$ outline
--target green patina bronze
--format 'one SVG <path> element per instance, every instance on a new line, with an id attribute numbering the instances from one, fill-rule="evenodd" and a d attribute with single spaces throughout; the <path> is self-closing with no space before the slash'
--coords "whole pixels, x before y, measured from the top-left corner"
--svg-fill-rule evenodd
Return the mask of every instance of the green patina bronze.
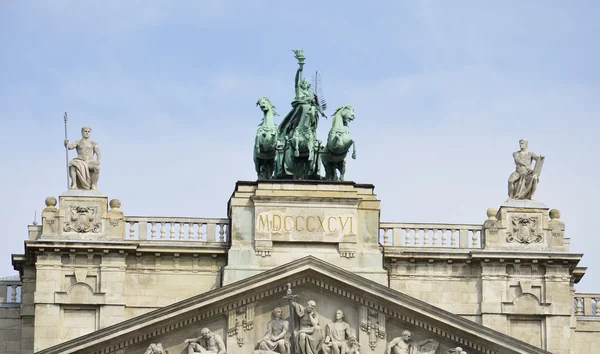
<path id="1" fill-rule="evenodd" d="M 326 146 L 322 146 L 322 142 L 317 139 L 317 129 L 320 117 L 327 117 L 324 112 L 325 103 L 320 101 L 316 90 L 311 90 L 311 84 L 303 75 L 304 64 L 306 59 L 302 50 L 293 50 L 299 66 L 295 78 L 295 98 L 291 103 L 292 109 L 284 118 L 277 129 L 273 119 L 276 114 L 273 105 L 268 98 L 264 97 L 259 100 L 257 104 L 264 113 L 263 121 L 257 132 L 254 149 L 254 160 L 258 179 L 262 180 L 274 178 L 282 179 L 291 178 L 299 180 L 321 180 L 320 165 L 324 165 L 326 172 L 325 180 L 344 180 L 345 166 L 345 158 L 350 147 L 354 143 L 346 127 L 354 118 L 354 109 L 350 106 L 344 106 L 336 110 Z M 339 178 L 335 170 L 340 172 Z"/>
<path id="2" fill-rule="evenodd" d="M 353 121 L 355 117 L 353 107 L 348 104 L 337 109 L 334 113 L 332 127 L 328 135 L 327 144 L 322 154 L 322 160 L 325 170 L 325 179 L 332 181 L 343 181 L 345 173 L 345 159 L 351 145 L 353 148 L 352 158 L 356 160 L 356 149 L 354 140 L 351 137 L 347 127 L 349 122 Z M 336 171 L 339 171 L 339 177 Z"/>

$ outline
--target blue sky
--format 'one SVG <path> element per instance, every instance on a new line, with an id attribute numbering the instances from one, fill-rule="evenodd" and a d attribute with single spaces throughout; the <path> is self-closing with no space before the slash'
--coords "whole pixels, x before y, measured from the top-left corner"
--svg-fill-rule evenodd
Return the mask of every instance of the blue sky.
<path id="1" fill-rule="evenodd" d="M 374 184 L 382 205 L 382 221 L 483 223 L 488 207 L 498 207 L 506 198 L 506 180 L 514 168 L 511 153 L 518 149 L 518 139 L 528 138 L 530 150 L 547 156 L 536 199 L 561 211 L 573 252 L 586 254 L 580 265 L 590 267 L 577 291 L 600 292 L 600 252 L 596 241 L 597 211 L 595 202 L 600 199 L 598 156 L 600 61 L 598 2 L 524 1 L 314 1 L 294 2 L 272 1 L 63 1 L 7 1 L 0 3 L 0 42 L 2 47 L 0 93 L 1 164 L 4 168 L 0 178 L 4 235 L 0 252 L 0 275 L 11 275 L 10 253 L 22 253 L 27 224 L 43 209 L 45 196 L 57 196 L 66 189 L 62 116 L 68 110 L 70 139 L 76 139 L 82 125 L 89 125 L 104 154 L 99 188 L 110 198 L 120 198 L 126 215 L 223 217 L 236 180 L 255 180 L 251 151 L 255 130 L 262 116 L 255 104 L 259 97 L 269 96 L 283 116 L 290 107 L 296 63 L 290 49 L 305 49 L 307 71 L 320 71 L 330 108 L 352 104 L 357 116 L 350 129 L 357 143 L 357 160 L 348 162 L 347 180 Z M 324 140 L 331 123 L 322 119 L 318 134 Z"/>

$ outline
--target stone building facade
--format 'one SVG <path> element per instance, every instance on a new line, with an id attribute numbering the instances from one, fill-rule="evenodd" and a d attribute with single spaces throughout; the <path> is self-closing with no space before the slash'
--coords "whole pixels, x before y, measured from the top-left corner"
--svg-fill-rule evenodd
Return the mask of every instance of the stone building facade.
<path id="1" fill-rule="evenodd" d="M 195 352 L 185 340 L 200 337 L 206 327 L 215 349 L 210 353 L 257 353 L 275 352 L 263 338 L 278 320 L 273 309 L 280 308 L 283 320 L 290 317 L 290 308 L 297 308 L 288 323 L 302 326 L 301 314 L 314 302 L 322 338 L 310 337 L 305 344 L 296 333 L 295 351 L 312 352 L 305 346 L 318 345 L 313 354 L 346 353 L 478 353 L 595 353 L 600 346 L 600 294 L 577 294 L 574 287 L 586 270 L 577 266 L 583 255 L 569 253 L 569 241 L 559 211 L 533 201 L 509 201 L 487 211 L 487 219 L 478 225 L 389 223 L 380 221 L 380 202 L 372 185 L 343 182 L 269 180 L 237 183 L 228 205 L 227 219 L 125 216 L 119 200 L 110 200 L 97 191 L 68 191 L 57 198 L 47 197 L 41 225 L 30 225 L 24 254 L 13 255 L 13 267 L 20 272 L 19 279 L 0 279 L 0 352 L 14 354 L 116 353 L 120 354 L 181 353 Z M 281 338 L 289 347 L 292 328 Z M 338 335 L 324 335 L 337 327 Z M 346 334 L 336 340 L 342 326 Z"/>

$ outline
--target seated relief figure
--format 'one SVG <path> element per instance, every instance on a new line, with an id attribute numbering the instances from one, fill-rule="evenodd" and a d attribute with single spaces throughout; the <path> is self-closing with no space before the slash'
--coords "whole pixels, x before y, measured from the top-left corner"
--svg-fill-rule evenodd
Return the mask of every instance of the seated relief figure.
<path id="1" fill-rule="evenodd" d="M 150 344 L 146 351 L 145 350 L 144 354 L 169 354 L 168 351 L 167 351 L 163 348 L 161 343 L 154 343 Z"/>
<path id="2" fill-rule="evenodd" d="M 294 308 L 294 312 L 299 322 L 299 329 L 295 333 L 294 337 L 297 343 L 296 348 L 297 354 L 318 354 L 321 348 L 323 337 L 322 329 L 319 325 L 319 317 L 316 311 L 316 302 L 310 299 L 305 307 L 295 302 L 291 302 Z"/>
<path id="3" fill-rule="evenodd" d="M 70 144 L 68 139 L 64 141 L 65 147 L 69 150 L 76 149 L 78 156 L 69 162 L 69 174 L 71 178 L 71 184 L 70 189 L 97 190 L 97 185 L 99 177 L 101 157 L 100 150 L 98 144 L 90 140 L 91 130 L 90 126 L 81 128 L 82 139 Z M 96 160 L 93 159 L 95 153 Z"/>
<path id="4" fill-rule="evenodd" d="M 344 316 L 343 310 L 337 309 L 334 322 L 326 325 L 325 330 L 325 338 L 323 344 L 323 351 L 327 354 L 349 354 L 352 348 L 355 353 L 358 351 L 358 344 L 356 340 L 356 332 L 352 329 L 348 323 L 343 320 Z"/>
<path id="5" fill-rule="evenodd" d="M 406 330 L 402 332 L 400 337 L 395 338 L 391 341 L 389 343 L 386 350 L 386 354 L 435 354 L 439 345 L 438 341 L 431 339 L 427 339 L 423 341 L 415 343 L 411 339 L 412 335 L 410 331 Z"/>
<path id="6" fill-rule="evenodd" d="M 272 318 L 267 325 L 267 330 L 263 339 L 259 341 L 258 347 L 260 351 L 275 352 L 282 354 L 290 354 L 290 347 L 289 343 L 285 338 L 288 333 L 289 324 L 287 320 L 282 319 L 282 310 L 279 308 L 275 308 L 272 313 Z"/>
<path id="7" fill-rule="evenodd" d="M 225 345 L 221 337 L 217 334 L 212 333 L 208 328 L 203 328 L 200 333 L 200 337 L 196 338 L 187 339 L 183 342 L 187 347 L 187 354 L 226 354 L 226 350 Z"/>
<path id="8" fill-rule="evenodd" d="M 523 139 L 519 141 L 520 147 L 520 151 L 514 152 L 513 156 L 516 167 L 515 171 L 509 176 L 508 185 L 508 194 L 510 199 L 527 200 L 532 200 L 539 181 L 539 178 L 545 157 L 542 155 L 537 155 L 528 151 L 528 141 Z M 532 162 L 536 160 L 535 167 L 531 168 Z"/>

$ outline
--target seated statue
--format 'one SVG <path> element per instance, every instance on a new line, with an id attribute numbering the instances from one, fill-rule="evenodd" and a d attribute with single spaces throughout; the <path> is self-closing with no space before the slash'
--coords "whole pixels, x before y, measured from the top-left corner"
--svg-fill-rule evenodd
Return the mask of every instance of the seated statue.
<path id="1" fill-rule="evenodd" d="M 259 350 L 269 352 L 276 352 L 282 354 L 290 354 L 290 347 L 289 343 L 285 338 L 288 332 L 289 322 L 283 319 L 282 318 L 282 310 L 279 308 L 275 308 L 272 313 L 272 318 L 267 325 L 267 330 L 263 339 L 258 343 Z"/>
<path id="2" fill-rule="evenodd" d="M 63 141 L 65 146 L 68 150 L 76 149 L 78 156 L 69 162 L 69 174 L 71 178 L 71 184 L 70 189 L 97 190 L 97 183 L 99 178 L 101 155 L 98 144 L 90 140 L 91 128 L 89 127 L 84 127 L 81 129 L 82 139 L 70 144 L 68 140 Z M 96 154 L 96 160 L 92 157 Z"/>
<path id="3" fill-rule="evenodd" d="M 315 310 L 316 306 L 316 302 L 310 299 L 305 307 L 297 303 L 293 302 L 294 312 L 299 322 L 299 329 L 295 332 L 296 346 L 296 354 L 317 354 L 320 352 L 323 338 L 322 330 L 319 324 L 319 318 L 318 314 Z"/>
<path id="4" fill-rule="evenodd" d="M 164 350 L 161 343 L 153 343 L 151 344 L 150 344 L 146 351 L 145 350 L 144 354 L 168 354 L 168 351 Z"/>
<path id="5" fill-rule="evenodd" d="M 386 354 L 435 354 L 439 345 L 438 341 L 431 339 L 427 339 L 416 343 L 410 340 L 412 335 L 410 331 L 404 330 L 400 337 L 395 338 L 390 341 L 386 349 Z"/>
<path id="6" fill-rule="evenodd" d="M 513 156 L 516 167 L 515 171 L 509 176 L 508 185 L 508 194 L 510 199 L 527 200 L 532 200 L 533 196 L 538 184 L 539 178 L 545 157 L 542 155 L 539 156 L 533 153 L 528 151 L 528 144 L 527 140 L 519 140 L 520 151 L 514 152 Z M 531 165 L 534 160 L 536 161 L 535 168 L 531 169 Z"/>
<path id="7" fill-rule="evenodd" d="M 348 323 L 343 320 L 344 315 L 342 310 L 337 310 L 335 321 L 325 326 L 325 338 L 323 344 L 323 349 L 326 354 L 348 354 L 352 345 L 351 341 L 352 337 L 356 342 L 356 336 L 355 332 Z"/>
<path id="8" fill-rule="evenodd" d="M 208 328 L 203 328 L 200 333 L 200 337 L 196 338 L 187 339 L 183 342 L 187 347 L 187 354 L 226 354 L 226 350 L 225 345 L 221 337 L 217 334 L 212 333 Z"/>

